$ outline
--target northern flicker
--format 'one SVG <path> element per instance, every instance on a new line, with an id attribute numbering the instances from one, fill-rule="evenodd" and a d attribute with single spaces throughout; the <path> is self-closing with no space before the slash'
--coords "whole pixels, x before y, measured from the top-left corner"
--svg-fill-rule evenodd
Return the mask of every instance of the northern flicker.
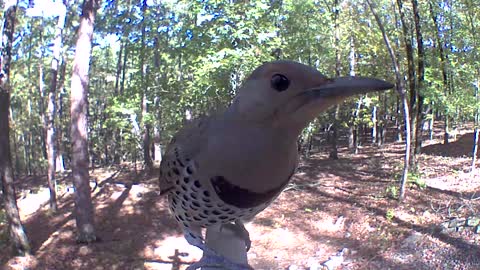
<path id="1" fill-rule="evenodd" d="M 245 81 L 230 105 L 226 110 L 209 117 L 196 120 L 181 129 L 173 138 L 167 148 L 160 167 L 160 186 L 162 194 L 167 194 L 171 211 L 182 228 L 189 243 L 205 250 L 204 238 L 200 229 L 225 224 L 234 224 L 245 238 L 248 250 L 250 243 L 248 233 L 243 226 L 243 221 L 249 221 L 268 206 L 282 191 L 294 173 L 298 162 L 297 139 L 303 128 L 321 112 L 353 95 L 389 89 L 394 85 L 378 79 L 359 77 L 328 78 L 313 68 L 293 61 L 276 61 L 260 65 Z"/>

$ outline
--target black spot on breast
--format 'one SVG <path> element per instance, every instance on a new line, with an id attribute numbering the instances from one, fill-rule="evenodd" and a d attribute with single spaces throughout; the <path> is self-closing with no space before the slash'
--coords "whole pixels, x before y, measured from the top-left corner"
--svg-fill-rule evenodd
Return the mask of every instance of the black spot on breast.
<path id="1" fill-rule="evenodd" d="M 201 186 L 200 182 L 197 180 L 196 181 L 195 179 L 194 184 L 197 188 L 200 188 Z"/>
<path id="2" fill-rule="evenodd" d="M 200 207 L 200 204 L 198 202 L 194 201 L 193 200 L 192 205 L 196 207 Z"/>
<path id="3" fill-rule="evenodd" d="M 216 215 L 220 215 L 222 213 L 216 210 L 214 210 L 213 209 L 212 214 Z"/>
<path id="4" fill-rule="evenodd" d="M 185 166 L 178 157 L 176 160 L 181 167 L 185 167 Z"/>
<path id="5" fill-rule="evenodd" d="M 193 172 L 192 168 L 189 166 L 186 167 L 186 171 L 188 174 L 192 174 Z"/>
<path id="6" fill-rule="evenodd" d="M 190 179 L 188 177 L 184 177 L 183 180 L 185 183 L 189 183 Z"/>
<path id="7" fill-rule="evenodd" d="M 228 181 L 225 177 L 221 176 L 215 176 L 210 179 L 213 187 L 215 191 L 221 200 L 226 203 L 237 207 L 242 209 L 255 207 L 269 201 L 285 187 L 293 174 L 293 169 L 292 172 L 287 179 L 283 182 L 276 188 L 260 193 L 249 190 L 238 186 Z"/>
<path id="8" fill-rule="evenodd" d="M 180 175 L 180 171 L 176 168 L 173 168 L 172 170 L 174 174 L 179 175 Z"/>
<path id="9" fill-rule="evenodd" d="M 210 197 L 210 192 L 206 190 L 203 192 L 204 197 L 205 196 L 206 197 Z"/>

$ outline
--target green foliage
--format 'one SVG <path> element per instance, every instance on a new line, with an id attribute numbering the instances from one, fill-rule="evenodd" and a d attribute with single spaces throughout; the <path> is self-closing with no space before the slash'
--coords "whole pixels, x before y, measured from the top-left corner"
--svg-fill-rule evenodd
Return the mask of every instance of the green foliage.
<path id="1" fill-rule="evenodd" d="M 386 188 L 386 190 L 387 196 L 393 199 L 398 199 L 399 191 L 398 187 L 395 185 L 391 185 Z"/>
<path id="2" fill-rule="evenodd" d="M 425 189 L 427 186 L 427 185 L 425 181 L 420 174 L 412 172 L 409 172 L 408 177 L 409 184 L 412 186 L 415 186 L 421 189 Z"/>
<path id="3" fill-rule="evenodd" d="M 247 75 L 261 63 L 279 58 L 295 60 L 314 66 L 328 76 L 335 76 L 336 52 L 340 58 L 339 71 L 342 76 L 348 75 L 351 69 L 350 54 L 354 52 L 354 70 L 357 75 L 364 76 L 370 75 L 394 81 L 392 65 L 381 35 L 370 12 L 363 4 L 348 1 L 338 6 L 338 44 L 335 39 L 334 2 L 310 0 L 298 1 L 194 1 L 178 0 L 174 1 L 147 1 L 148 7 L 143 11 L 141 2 L 107 1 L 99 12 L 96 22 L 90 71 L 89 116 L 89 137 L 92 153 L 104 159 L 113 151 L 124 153 L 143 146 L 139 144 L 146 125 L 157 131 L 161 144 L 168 144 L 172 135 L 185 123 L 188 113 L 193 117 L 209 114 L 228 105 Z M 428 3 L 420 1 L 419 5 L 426 60 L 425 83 L 421 90 L 426 106 L 432 108 L 435 113 L 447 114 L 453 121 L 471 121 L 480 106 L 479 101 L 474 98 L 475 84 L 480 71 L 477 29 L 480 25 L 478 15 L 478 6 L 467 0 L 449 3 L 449 8 L 442 9 L 439 0 L 433 6 L 441 24 L 437 30 L 433 24 Z M 30 18 L 21 8 L 17 17 L 18 38 L 14 45 L 14 57 L 12 65 L 12 141 L 15 163 L 19 171 L 30 171 L 29 167 L 42 170 L 45 166 L 43 151 L 43 120 L 41 116 L 46 106 L 46 93 L 51 79 L 50 68 L 56 17 Z M 64 43 L 57 93 L 58 112 L 56 121 L 60 148 L 69 161 L 69 92 L 79 5 L 68 6 L 67 23 L 63 33 Z M 372 110 L 376 107 L 378 116 L 396 116 L 397 95 L 392 91 L 384 96 L 372 94 L 347 100 L 338 113 L 339 127 L 346 128 L 353 126 L 373 127 Z M 401 25 L 398 21 L 398 10 L 391 1 L 377 1 L 378 8 L 399 59 L 402 73 L 408 70 Z M 317 132 L 323 124 L 332 123 L 334 115 L 331 111 L 318 117 L 318 121 L 309 125 L 302 135 L 305 138 Z M 444 86 L 436 29 L 440 34 L 442 45 L 448 55 L 446 66 L 450 83 Z M 406 22 L 413 25 L 413 14 L 407 9 Z M 143 94 L 146 98 L 147 112 L 142 112 L 141 106 Z M 392 120 L 378 117 L 377 122 Z M 40 91 L 40 81 L 45 84 Z"/>
<path id="4" fill-rule="evenodd" d="M 395 216 L 395 210 L 390 208 L 391 209 L 388 209 L 385 216 L 387 220 L 392 221 Z"/>

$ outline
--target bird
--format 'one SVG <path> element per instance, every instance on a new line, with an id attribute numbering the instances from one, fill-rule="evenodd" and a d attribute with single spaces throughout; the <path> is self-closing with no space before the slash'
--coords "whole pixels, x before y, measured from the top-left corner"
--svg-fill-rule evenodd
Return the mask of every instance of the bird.
<path id="1" fill-rule="evenodd" d="M 159 185 L 161 195 L 167 194 L 169 207 L 189 243 L 215 255 L 215 251 L 210 250 L 206 247 L 202 229 L 214 226 L 228 225 L 236 228 L 236 232 L 245 240 L 247 252 L 251 245 L 248 232 L 243 223 L 250 221 L 276 199 L 290 181 L 298 165 L 298 155 L 297 140 L 303 129 L 322 112 L 351 96 L 376 91 L 391 89 L 394 85 L 383 80 L 366 77 L 345 77 L 329 78 L 313 67 L 289 60 L 278 60 L 262 64 L 251 73 L 243 83 L 228 107 L 209 116 L 193 120 L 178 131 L 168 145 L 160 165 Z"/>

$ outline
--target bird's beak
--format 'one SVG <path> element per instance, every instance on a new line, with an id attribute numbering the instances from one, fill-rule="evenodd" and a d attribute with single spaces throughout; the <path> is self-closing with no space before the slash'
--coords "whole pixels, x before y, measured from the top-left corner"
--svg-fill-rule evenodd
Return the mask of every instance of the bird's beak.
<path id="1" fill-rule="evenodd" d="M 316 117 L 321 112 L 326 110 L 331 106 L 339 103 L 349 97 L 354 95 L 390 89 L 395 85 L 379 79 L 364 77 L 339 77 L 332 79 L 326 79 L 324 78 L 318 86 L 314 86 L 300 93 L 291 100 L 285 107 L 287 113 L 290 117 L 289 118 L 298 124 L 305 125 Z"/>
<path id="2" fill-rule="evenodd" d="M 369 92 L 380 91 L 390 89 L 394 87 L 394 85 L 385 81 L 378 79 L 374 78 L 362 77 L 340 77 L 331 79 L 319 86 L 308 90 L 303 93 L 309 96 L 313 99 L 320 98 L 339 98 L 343 99 L 348 97 L 359 94 L 364 94 Z"/>

